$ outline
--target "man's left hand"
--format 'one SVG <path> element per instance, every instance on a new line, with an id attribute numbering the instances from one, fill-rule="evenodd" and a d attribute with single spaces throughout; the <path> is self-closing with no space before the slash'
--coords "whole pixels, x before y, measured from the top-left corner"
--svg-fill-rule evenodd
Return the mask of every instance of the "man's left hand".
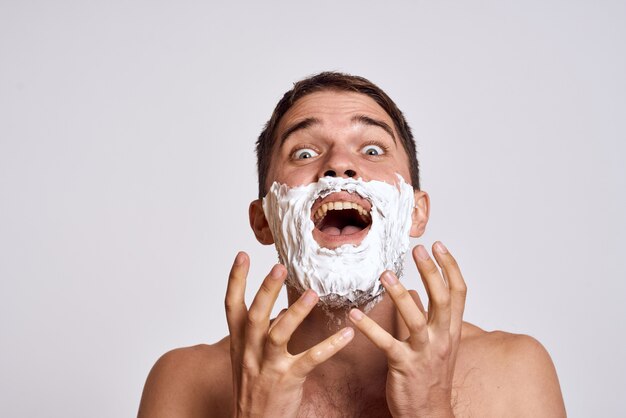
<path id="1" fill-rule="evenodd" d="M 388 361 L 388 373 L 386 387 L 387 404 L 393 417 L 453 417 L 451 403 L 452 383 L 457 353 L 461 336 L 462 320 L 466 295 L 466 286 L 457 263 L 444 245 L 437 241 L 433 246 L 433 254 L 437 263 L 441 268 L 441 272 L 424 247 L 419 245 L 413 249 L 413 256 L 429 298 L 428 314 L 424 311 L 418 295 L 415 291 L 408 291 L 391 271 L 385 271 L 381 277 L 381 282 L 394 303 L 409 330 L 409 337 L 403 341 L 398 340 L 359 310 L 353 309 L 350 313 L 350 319 L 361 332 L 386 354 Z"/>

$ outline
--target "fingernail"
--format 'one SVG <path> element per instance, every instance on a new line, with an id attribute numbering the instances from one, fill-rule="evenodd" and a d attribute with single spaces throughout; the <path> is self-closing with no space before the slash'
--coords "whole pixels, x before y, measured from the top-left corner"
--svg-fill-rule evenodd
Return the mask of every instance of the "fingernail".
<path id="1" fill-rule="evenodd" d="M 353 328 L 349 327 L 347 327 L 342 330 L 340 336 L 341 334 L 342 339 L 349 338 L 354 334 L 354 332 Z"/>
<path id="2" fill-rule="evenodd" d="M 398 279 L 397 278 L 394 274 L 389 271 L 385 271 L 382 276 L 383 281 L 389 286 L 393 286 L 398 283 Z"/>
<path id="3" fill-rule="evenodd" d="M 307 305 L 313 305 L 316 301 L 316 296 L 315 292 L 309 289 L 304 292 L 304 293 L 302 297 L 302 301 Z"/>
<path id="4" fill-rule="evenodd" d="M 270 273 L 270 276 L 274 279 L 280 279 L 282 275 L 282 269 L 280 268 L 280 264 L 276 264 L 272 269 Z"/>
<path id="5" fill-rule="evenodd" d="M 435 244 L 435 247 L 436 249 L 439 253 L 444 254 L 448 252 L 447 248 L 444 245 L 444 244 L 439 241 L 438 240 Z"/>
<path id="6" fill-rule="evenodd" d="M 243 263 L 245 258 L 245 256 L 243 252 L 239 252 L 236 257 L 235 260 L 235 265 L 239 265 Z"/>
<path id="7" fill-rule="evenodd" d="M 417 254 L 419 259 L 423 261 L 427 260 L 430 258 L 427 251 L 426 250 L 422 245 L 419 245 L 417 248 Z"/>
<path id="8" fill-rule="evenodd" d="M 352 309 L 349 314 L 350 318 L 356 321 L 360 321 L 363 317 L 364 315 L 360 310 L 356 309 Z"/>

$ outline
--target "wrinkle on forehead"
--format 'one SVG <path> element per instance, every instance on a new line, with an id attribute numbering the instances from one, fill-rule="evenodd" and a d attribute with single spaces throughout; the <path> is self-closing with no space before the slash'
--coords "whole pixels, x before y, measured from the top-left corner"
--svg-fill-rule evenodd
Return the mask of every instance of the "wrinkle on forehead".
<path id="1" fill-rule="evenodd" d="M 287 111 L 279 123 L 279 139 L 292 127 L 307 119 L 316 119 L 322 124 L 328 122 L 334 125 L 348 127 L 354 124 L 354 116 L 363 116 L 382 121 L 392 128 L 394 141 L 397 136 L 394 123 L 391 118 L 380 105 L 371 98 L 361 93 L 352 92 L 320 91 L 302 97 Z"/>

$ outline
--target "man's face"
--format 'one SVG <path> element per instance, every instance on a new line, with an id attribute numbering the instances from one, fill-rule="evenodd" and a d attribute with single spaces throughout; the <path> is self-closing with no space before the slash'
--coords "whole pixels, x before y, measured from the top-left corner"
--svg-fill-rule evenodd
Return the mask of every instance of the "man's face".
<path id="1" fill-rule="evenodd" d="M 408 157 L 390 117 L 373 99 L 360 93 L 329 91 L 322 91 L 307 95 L 296 102 L 282 118 L 277 129 L 277 138 L 268 173 L 266 189 L 275 181 L 294 187 L 312 183 L 325 176 L 361 178 L 365 181 L 378 180 L 393 184 L 397 182 L 396 174 L 400 174 L 406 181 L 410 182 L 409 163 Z M 329 202 L 334 218 L 339 212 L 333 208 L 335 202 L 357 203 L 357 213 L 362 209 L 369 211 L 371 204 L 357 195 L 341 191 L 315 202 L 311 211 L 316 228 L 313 233 L 316 241 L 323 247 L 334 248 L 347 243 L 358 244 L 368 234 L 367 213 L 361 220 L 352 210 L 352 225 L 346 225 L 330 216 L 326 217 Z M 321 218 L 326 218 L 326 222 L 319 222 Z"/>

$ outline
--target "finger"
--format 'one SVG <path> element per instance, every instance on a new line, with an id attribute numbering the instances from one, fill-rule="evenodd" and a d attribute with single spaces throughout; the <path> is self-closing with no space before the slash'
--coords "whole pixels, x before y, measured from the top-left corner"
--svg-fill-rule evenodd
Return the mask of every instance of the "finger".
<path id="1" fill-rule="evenodd" d="M 435 332 L 448 334 L 450 327 L 450 319 L 451 311 L 449 290 L 437 266 L 426 250 L 421 244 L 414 248 L 412 253 L 429 298 L 429 302 L 428 323 L 433 325 L 433 329 Z"/>
<path id="2" fill-rule="evenodd" d="M 296 302 L 291 305 L 278 324 L 270 330 L 268 341 L 273 348 L 280 348 L 281 352 L 286 351 L 286 346 L 296 328 L 300 325 L 316 304 L 319 298 L 315 291 L 307 289 Z"/>
<path id="3" fill-rule="evenodd" d="M 248 312 L 246 334 L 246 338 L 247 348 L 251 349 L 253 353 L 262 354 L 262 350 L 269 327 L 269 318 L 273 307 L 286 277 L 286 270 L 284 266 L 277 263 L 263 281 L 260 288 L 253 301 Z"/>
<path id="4" fill-rule="evenodd" d="M 401 356 L 399 349 L 399 341 L 381 327 L 379 325 L 358 309 L 352 309 L 349 314 L 349 318 L 358 329 L 377 347 L 385 353 L 389 360 L 400 360 Z"/>
<path id="5" fill-rule="evenodd" d="M 419 343 L 424 343 L 428 341 L 428 334 L 426 326 L 426 318 L 420 310 L 411 295 L 403 285 L 399 281 L 394 273 L 390 271 L 385 271 L 381 277 L 381 281 L 385 289 L 391 298 L 404 321 L 409 331 L 412 341 Z"/>
<path id="6" fill-rule="evenodd" d="M 287 308 L 283 308 L 274 319 L 270 321 L 269 333 L 271 331 L 276 325 L 284 315 L 287 312 Z"/>
<path id="7" fill-rule="evenodd" d="M 451 312 L 451 322 L 450 327 L 452 335 L 460 337 L 467 292 L 467 287 L 460 270 L 459 266 L 454 258 L 443 244 L 438 241 L 433 246 L 433 253 L 448 283 L 450 296 Z"/>
<path id="8" fill-rule="evenodd" d="M 419 295 L 415 290 L 412 289 L 408 291 L 420 311 L 424 316 L 427 320 L 427 313 L 426 311 Z"/>
<path id="9" fill-rule="evenodd" d="M 308 350 L 296 356 L 292 371 L 296 377 L 304 378 L 316 367 L 334 355 L 346 346 L 354 338 L 354 330 L 350 327 L 346 327 Z"/>
<path id="10" fill-rule="evenodd" d="M 231 340 L 231 344 L 239 344 L 244 334 L 244 330 L 247 313 L 247 309 L 245 303 L 245 295 L 246 279 L 249 269 L 249 258 L 245 252 L 239 252 L 236 257 L 230 272 L 225 299 L 225 308 L 228 326 Z"/>

